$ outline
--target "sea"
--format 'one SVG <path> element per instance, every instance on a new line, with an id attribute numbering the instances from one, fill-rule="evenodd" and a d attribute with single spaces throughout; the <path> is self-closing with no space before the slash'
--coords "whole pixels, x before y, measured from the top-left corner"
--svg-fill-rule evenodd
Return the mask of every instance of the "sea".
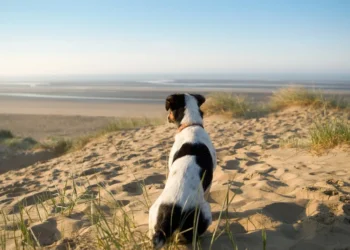
<path id="1" fill-rule="evenodd" d="M 310 89 L 320 90 L 332 93 L 350 95 L 350 78 L 330 79 L 314 79 L 310 78 L 298 79 L 286 79 L 249 77 L 251 78 L 224 77 L 216 78 L 212 77 L 208 78 L 193 77 L 175 78 L 171 79 L 158 77 L 138 77 L 134 78 L 126 77 L 124 79 L 111 77 L 109 78 L 97 77 L 91 78 L 53 79 L 46 79 L 38 81 L 32 80 L 0 80 L 0 98 L 50 99 L 57 100 L 108 102 L 129 102 L 152 103 L 160 103 L 164 101 L 165 96 L 171 93 L 192 92 L 206 94 L 212 92 L 225 92 L 241 94 L 270 94 L 283 87 L 300 86 Z"/>

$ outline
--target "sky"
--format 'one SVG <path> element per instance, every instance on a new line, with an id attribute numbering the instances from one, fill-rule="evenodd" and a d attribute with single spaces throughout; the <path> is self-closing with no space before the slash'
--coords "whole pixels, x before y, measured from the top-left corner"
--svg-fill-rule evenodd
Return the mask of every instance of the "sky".
<path id="1" fill-rule="evenodd" d="M 234 1 L 156 0 L 119 0 L 110 1 L 50 0 L 0 0 L 0 77 L 14 76 L 134 74 L 157 74 L 168 73 L 177 74 L 280 73 L 345 75 L 350 73 L 350 0 L 287 1 L 281 0 Z"/>

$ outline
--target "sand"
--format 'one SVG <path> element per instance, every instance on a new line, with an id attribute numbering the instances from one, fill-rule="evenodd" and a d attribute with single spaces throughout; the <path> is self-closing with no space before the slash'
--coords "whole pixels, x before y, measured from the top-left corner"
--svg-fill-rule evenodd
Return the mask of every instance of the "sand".
<path id="1" fill-rule="evenodd" d="M 159 113 L 163 112 L 164 108 L 164 104 L 141 103 L 143 104 L 132 102 L 128 103 L 118 102 L 107 102 L 79 101 L 57 100 L 38 99 L 14 98 L 0 97 L 0 114 L 14 114 L 37 115 L 63 115 L 68 116 L 117 117 L 126 117 L 155 116 L 159 116 Z"/>
<path id="2" fill-rule="evenodd" d="M 257 119 L 240 120 L 227 120 L 218 117 L 205 119 L 205 128 L 209 133 L 216 148 L 218 156 L 218 164 L 214 177 L 209 199 L 213 216 L 213 223 L 200 241 L 203 249 L 208 249 L 212 234 L 217 226 L 219 231 L 225 227 L 229 228 L 238 249 L 263 249 L 262 229 L 266 229 L 267 239 L 267 249 L 350 249 L 350 148 L 339 147 L 318 155 L 307 150 L 281 147 L 279 141 L 295 136 L 306 137 L 313 120 L 344 116 L 344 113 L 334 111 L 322 112 L 304 108 L 295 108 Z M 75 249 L 96 249 L 96 225 L 89 215 L 96 209 L 88 199 L 102 200 L 101 209 L 109 220 L 113 221 L 113 204 L 118 203 L 128 215 L 134 218 L 136 231 L 146 232 L 148 225 L 148 214 L 147 199 L 151 203 L 158 197 L 166 181 L 167 167 L 167 160 L 175 131 L 174 127 L 167 125 L 157 126 L 113 133 L 100 138 L 88 144 L 81 150 L 44 162 L 37 163 L 32 166 L 0 175 L 0 209 L 5 213 L 8 220 L 5 226 L 4 217 L 0 216 L 2 235 L 9 235 L 6 249 L 14 248 L 13 234 L 20 235 L 20 231 L 16 229 L 21 203 L 29 214 L 24 214 L 25 222 L 32 231 L 41 245 L 45 245 L 47 249 L 65 249 L 66 244 Z M 58 210 L 66 205 L 60 203 L 57 190 L 65 190 L 65 195 L 72 198 L 81 197 L 69 214 Z M 213 249 L 232 249 L 230 238 L 226 233 L 215 241 Z M 227 219 L 219 221 L 221 207 L 225 200 L 227 190 L 232 201 L 228 208 Z M 191 249 L 191 245 L 182 247 Z M 130 241 L 130 248 L 135 244 Z"/>

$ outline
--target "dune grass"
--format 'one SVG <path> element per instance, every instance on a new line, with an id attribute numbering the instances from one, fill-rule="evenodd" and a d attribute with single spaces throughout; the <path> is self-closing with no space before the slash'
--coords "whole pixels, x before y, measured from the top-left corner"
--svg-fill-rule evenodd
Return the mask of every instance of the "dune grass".
<path id="1" fill-rule="evenodd" d="M 285 88 L 282 88 L 275 92 L 274 92 L 269 101 L 269 105 L 272 111 L 276 111 L 290 107 L 295 106 L 310 106 L 316 108 L 336 108 L 343 109 L 348 107 L 348 103 L 344 100 L 339 97 L 330 97 L 326 98 L 324 94 L 321 90 L 309 89 L 302 87 L 289 87 Z"/>
<path id="2" fill-rule="evenodd" d="M 302 138 L 297 136 L 284 140 L 280 140 L 280 146 L 300 149 L 311 150 L 317 153 L 321 153 L 329 149 L 333 148 L 337 146 L 346 145 L 350 145 L 350 124 L 346 119 L 341 120 L 339 119 L 335 120 L 329 119 L 322 120 L 324 121 L 319 120 L 314 122 L 311 126 L 306 137 Z"/>
<path id="3" fill-rule="evenodd" d="M 140 230 L 134 215 L 141 208 L 138 208 L 133 211 L 133 207 L 127 208 L 121 204 L 109 190 L 106 183 L 100 183 L 95 185 L 96 189 L 95 195 L 91 194 L 87 187 L 92 185 L 87 177 L 81 177 L 78 181 L 77 174 L 73 174 L 66 180 L 64 186 L 48 192 L 55 193 L 50 197 L 37 197 L 35 204 L 28 206 L 25 204 L 19 206 L 18 213 L 10 215 L 4 210 L 0 210 L 0 226 L 8 229 L 0 232 L 0 249 L 6 249 L 11 242 L 13 249 L 43 249 L 38 236 L 38 231 L 34 232 L 31 227 L 31 224 L 45 223 L 49 219 L 54 219 L 58 217 L 69 218 L 74 215 L 83 213 L 85 220 L 85 227 L 89 227 L 89 229 L 92 234 L 90 240 L 83 246 L 92 249 L 143 249 L 148 250 L 153 249 L 151 239 L 149 239 L 147 230 Z M 229 207 L 236 196 L 229 195 L 230 185 L 228 185 L 225 199 L 222 205 L 214 232 L 199 237 L 199 241 L 192 241 L 192 249 L 202 249 L 201 241 L 206 239 L 209 244 L 205 249 L 216 249 L 215 243 L 222 235 L 227 235 L 231 249 L 237 249 L 235 238 L 230 229 Z M 61 245 L 59 249 L 71 249 L 70 245 L 74 245 L 75 242 L 79 242 L 79 235 L 67 235 L 61 234 Z M 140 203 L 144 210 L 150 210 L 147 204 L 151 204 L 146 188 L 139 182 L 140 187 L 144 195 L 141 196 L 140 201 L 136 197 L 135 201 Z M 173 238 L 168 243 L 164 249 L 179 249 L 180 245 L 178 237 L 181 232 L 176 232 Z M 266 247 L 266 234 L 262 241 L 262 245 Z M 83 204 L 86 208 L 82 212 L 80 211 Z M 77 183 L 85 182 L 85 186 Z M 195 231 L 197 230 L 195 222 Z"/>
<path id="4" fill-rule="evenodd" d="M 241 96 L 228 93 L 211 93 L 207 98 L 207 100 L 202 107 L 202 109 L 206 115 L 210 115 L 217 114 L 233 117 L 244 117 L 249 111 L 251 107 L 251 104 L 245 96 Z"/>
<path id="5" fill-rule="evenodd" d="M 302 87 L 286 87 L 278 90 L 272 94 L 267 103 L 255 102 L 251 101 L 245 96 L 236 95 L 231 93 L 212 93 L 207 96 L 207 100 L 202 107 L 202 109 L 206 115 L 223 115 L 227 117 L 255 118 L 263 116 L 269 113 L 276 112 L 294 106 L 319 108 L 322 109 L 345 109 L 350 108 L 349 102 L 343 98 L 335 96 L 327 96 L 320 90 L 309 89 Z"/>
<path id="6" fill-rule="evenodd" d="M 131 129 L 139 128 L 147 126 L 155 126 L 160 125 L 165 123 L 165 117 L 164 119 L 158 118 L 150 118 L 145 117 L 141 118 L 130 118 L 118 119 L 110 123 L 104 128 L 100 132 L 104 134 L 117 131 Z"/>
<path id="7" fill-rule="evenodd" d="M 2 143 L 9 147 L 11 149 L 17 150 L 21 150 L 25 151 L 26 150 L 30 150 L 34 148 L 38 145 L 38 142 L 32 138 L 31 137 L 19 138 L 21 137 L 17 137 L 9 139 L 3 141 Z"/>
<path id="8" fill-rule="evenodd" d="M 39 144 L 38 143 L 38 142 L 32 138 L 30 137 L 26 137 L 24 138 L 20 137 L 16 137 L 11 131 L 7 130 L 0 130 L 0 144 L 4 145 L 13 150 L 28 150 L 32 149 Z"/>
<path id="9" fill-rule="evenodd" d="M 83 148 L 89 142 L 94 139 L 104 135 L 110 133 L 123 130 L 134 129 L 149 126 L 154 126 L 166 123 L 165 122 L 164 119 L 156 118 L 120 118 L 108 124 L 103 128 L 94 133 L 74 138 L 50 137 L 43 141 L 39 142 L 30 137 L 26 137 L 24 138 L 15 136 L 11 131 L 7 130 L 0 130 L 0 144 L 2 144 L 13 150 L 19 150 L 23 151 L 35 149 L 42 149 L 47 150 L 53 152 L 57 155 L 60 155 Z"/>
<path id="10" fill-rule="evenodd" d="M 106 134 L 118 131 L 125 130 L 134 129 L 149 126 L 154 126 L 164 124 L 164 119 L 152 118 L 121 118 L 109 123 L 103 128 L 94 133 L 87 135 L 82 136 L 71 139 L 72 138 L 49 138 L 45 141 L 40 143 L 40 147 L 44 149 L 52 151 L 59 155 L 61 155 L 65 153 L 74 151 L 79 150 L 91 141 Z"/>
<path id="11" fill-rule="evenodd" d="M 1 129 L 0 132 L 0 141 L 7 139 L 11 139 L 15 137 L 14 136 L 13 133 L 9 130 L 7 130 Z"/>
<path id="12" fill-rule="evenodd" d="M 330 120 L 323 122 L 316 122 L 310 130 L 310 135 L 311 145 L 312 149 L 319 151 L 322 150 L 332 148 L 339 145 L 345 144 L 350 145 L 350 123 L 345 120 Z"/>

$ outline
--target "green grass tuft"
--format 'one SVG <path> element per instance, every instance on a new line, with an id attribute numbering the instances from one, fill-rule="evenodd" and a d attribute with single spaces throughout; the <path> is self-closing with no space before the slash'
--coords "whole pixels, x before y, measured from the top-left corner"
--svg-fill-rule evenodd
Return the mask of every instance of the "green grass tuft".
<path id="1" fill-rule="evenodd" d="M 11 131 L 2 129 L 0 131 L 0 141 L 2 140 L 14 138 L 14 136 Z"/>
<path id="2" fill-rule="evenodd" d="M 73 140 L 62 138 L 50 138 L 50 139 L 44 142 L 40 143 L 40 148 L 53 152 L 58 155 L 61 155 L 67 152 L 71 149 L 73 144 L 72 141 Z"/>
<path id="3" fill-rule="evenodd" d="M 313 149 L 318 151 L 321 150 L 332 148 L 338 145 L 345 144 L 350 145 L 350 123 L 345 120 L 333 120 L 335 121 L 317 122 L 315 124 L 310 130 L 311 146 Z"/>
<path id="4" fill-rule="evenodd" d="M 29 150 L 34 148 L 38 143 L 37 141 L 30 137 L 20 138 L 22 137 L 15 137 L 11 131 L 7 130 L 0 130 L 0 142 L 1 144 L 6 146 L 11 149 L 16 150 Z"/>

